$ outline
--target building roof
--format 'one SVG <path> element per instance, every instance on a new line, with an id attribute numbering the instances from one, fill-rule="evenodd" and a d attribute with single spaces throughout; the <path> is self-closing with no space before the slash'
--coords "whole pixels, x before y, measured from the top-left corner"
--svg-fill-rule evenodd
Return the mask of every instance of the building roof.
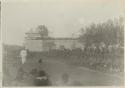
<path id="1" fill-rule="evenodd" d="M 64 37 L 66 38 L 62 37 L 50 38 L 51 37 L 45 38 L 38 37 L 32 38 L 24 37 L 28 40 L 77 40 L 79 38 L 68 38 Z"/>
<path id="2" fill-rule="evenodd" d="M 31 32 L 25 33 L 27 35 L 33 35 L 32 37 L 30 36 L 26 36 L 25 39 L 32 40 L 77 40 L 79 38 L 67 37 L 46 37 L 42 38 L 34 35 L 38 35 L 40 34 L 38 33 L 33 33 L 31 29 Z"/>

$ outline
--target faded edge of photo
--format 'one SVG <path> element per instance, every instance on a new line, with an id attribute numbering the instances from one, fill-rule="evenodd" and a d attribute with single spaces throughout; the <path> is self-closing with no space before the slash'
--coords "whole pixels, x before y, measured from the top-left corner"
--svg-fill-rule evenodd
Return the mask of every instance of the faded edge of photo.
<path id="1" fill-rule="evenodd" d="M 0 87 L 2 88 L 2 35 L 1 22 L 1 0 L 0 1 Z"/>
<path id="2" fill-rule="evenodd" d="M 1 12 L 1 1 L 0 1 L 0 62 L 1 64 L 0 64 L 1 66 L 0 66 L 0 86 L 2 88 L 4 87 L 2 86 L 2 79 L 3 79 L 3 76 L 2 76 L 2 65 L 3 63 L 2 63 L 2 31 L 3 30 L 1 26 L 3 25 L 1 23 L 2 16 L 1 15 L 2 12 Z M 123 6 L 121 6 L 124 12 L 124 15 L 125 15 L 125 1 L 124 0 L 120 0 Z M 103 87 L 103 88 L 123 88 L 124 86 L 117 86 L 117 87 L 114 86 L 111 86 L 111 87 Z M 125 64 L 124 64 L 124 73 L 125 73 Z M 29 88 L 37 88 L 37 87 L 29 87 Z M 65 87 L 65 88 L 73 88 L 73 87 Z M 91 88 L 91 87 L 87 86 L 87 88 Z M 80 87 L 74 87 L 74 88 L 80 88 Z M 94 88 L 99 88 L 95 86 Z M 17 87 L 12 87 L 12 88 L 17 88 Z M 86 88 L 86 87 L 81 87 L 81 88 Z M 125 25 L 125 21 L 124 21 L 124 25 Z M 125 80 L 125 76 L 124 76 L 124 80 Z M 5 88 L 9 88 L 9 87 L 5 87 Z M 22 87 L 18 87 L 18 88 L 22 88 Z M 27 87 L 23 87 L 23 88 L 27 88 Z M 64 88 L 64 87 L 60 87 L 60 88 Z M 26 0 L 26 1 L 29 1 L 29 0 Z M 124 30 L 125 30 L 125 27 L 124 27 Z M 124 35 L 124 38 L 125 38 L 125 35 Z M 125 41 L 124 41 L 124 44 L 125 44 Z M 125 52 L 124 52 L 124 55 L 125 55 Z M 125 63 L 125 60 L 124 60 L 124 63 Z M 49 88 L 49 87 L 46 87 L 46 88 Z M 25 0 L 23 0 L 24 2 Z M 125 16 L 124 19 L 125 19 Z M 31 0 L 32 1 L 32 0 Z M 125 32 L 125 31 L 124 32 Z M 125 57 L 124 57 L 125 58 Z M 124 84 L 125 85 L 125 84 Z M 53 86 L 52 87 L 53 87 Z M 44 88 L 44 87 L 43 87 Z"/>

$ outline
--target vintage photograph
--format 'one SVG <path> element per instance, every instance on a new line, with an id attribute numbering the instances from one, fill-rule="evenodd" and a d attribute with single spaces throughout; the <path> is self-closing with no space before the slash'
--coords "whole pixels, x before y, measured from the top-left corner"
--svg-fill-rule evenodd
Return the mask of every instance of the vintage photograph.
<path id="1" fill-rule="evenodd" d="M 51 87 L 67 86 L 77 86 L 81 87 L 90 86 L 124 86 L 124 23 L 123 0 L 5 0 L 0 3 L 1 18 L 1 22 L 2 54 L 2 63 L 1 61 L 2 69 L 2 87 L 30 87 L 47 86 Z"/>

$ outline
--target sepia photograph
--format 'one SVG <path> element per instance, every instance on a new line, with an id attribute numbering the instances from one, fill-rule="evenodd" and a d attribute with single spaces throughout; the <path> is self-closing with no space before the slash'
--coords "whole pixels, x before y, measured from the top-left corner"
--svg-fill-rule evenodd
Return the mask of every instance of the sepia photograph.
<path id="1" fill-rule="evenodd" d="M 1 49 L 2 52 L 0 54 L 2 55 L 1 64 L 2 69 L 0 77 L 2 83 L 2 87 L 56 87 L 74 87 L 97 86 L 124 86 L 124 22 L 124 18 L 125 18 L 123 6 L 125 0 L 6 0 L 0 2 L 0 16 L 1 20 L 0 23 L 1 31 L 0 29 L 1 37 L 0 43 L 2 44 Z"/>

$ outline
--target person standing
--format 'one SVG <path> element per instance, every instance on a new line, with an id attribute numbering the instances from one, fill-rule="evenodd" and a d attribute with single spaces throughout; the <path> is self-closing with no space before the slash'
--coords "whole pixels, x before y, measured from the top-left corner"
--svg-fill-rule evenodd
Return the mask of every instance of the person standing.
<path id="1" fill-rule="evenodd" d="M 22 64 L 24 64 L 26 61 L 27 55 L 27 51 L 28 50 L 24 49 L 22 51 L 21 49 L 20 55 Z"/>

